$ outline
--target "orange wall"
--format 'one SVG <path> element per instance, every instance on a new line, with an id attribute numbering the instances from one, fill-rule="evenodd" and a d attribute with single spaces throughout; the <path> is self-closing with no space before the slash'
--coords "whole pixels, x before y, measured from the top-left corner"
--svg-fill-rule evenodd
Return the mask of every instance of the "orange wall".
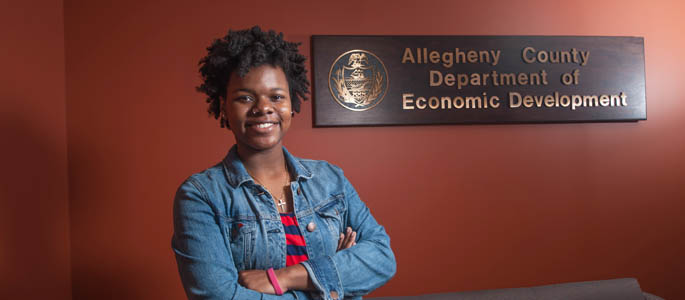
<path id="1" fill-rule="evenodd" d="M 65 105 L 65 68 L 63 2 L 59 1 L 4 1 L 0 6 L 0 107 L 0 134 L 1 140 L 0 155 L 0 299 L 71 299 L 69 237 L 69 225 L 67 183 L 67 143 Z"/>
<path id="2" fill-rule="evenodd" d="M 685 141 L 683 137 L 685 100 L 683 38 L 683 1 L 368 1 L 361 5 L 343 2 L 308 1 L 294 7 L 287 1 L 168 1 L 158 5 L 148 1 L 122 1 L 110 2 L 67 0 L 65 5 L 67 64 L 67 113 L 72 260 L 74 299 L 184 299 L 170 246 L 172 196 L 184 178 L 220 160 L 233 142 L 232 136 L 207 116 L 203 96 L 193 90 L 200 83 L 197 63 L 210 41 L 230 28 L 244 28 L 255 24 L 284 31 L 289 39 L 304 42 L 301 49 L 309 55 L 309 37 L 314 34 L 581 35 L 645 36 L 648 121 L 634 123 L 336 128 L 311 128 L 311 103 L 306 103 L 286 141 L 288 148 L 299 156 L 326 160 L 341 166 L 377 218 L 387 227 L 399 263 L 396 277 L 372 295 L 380 296 L 512 287 L 635 276 L 646 290 L 671 300 L 685 298 L 685 291 L 676 286 L 685 275 L 685 217 L 685 190 L 682 186 L 685 175 Z"/>

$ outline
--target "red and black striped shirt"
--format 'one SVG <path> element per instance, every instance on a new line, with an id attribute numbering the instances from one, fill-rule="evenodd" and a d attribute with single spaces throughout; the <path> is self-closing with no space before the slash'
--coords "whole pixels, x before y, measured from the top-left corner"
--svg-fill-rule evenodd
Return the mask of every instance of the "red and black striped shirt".
<path id="1" fill-rule="evenodd" d="M 308 259 L 306 248 L 306 243 L 300 230 L 296 219 L 294 213 L 281 213 L 280 216 L 285 229 L 286 245 L 286 266 L 296 265 L 297 264 Z"/>

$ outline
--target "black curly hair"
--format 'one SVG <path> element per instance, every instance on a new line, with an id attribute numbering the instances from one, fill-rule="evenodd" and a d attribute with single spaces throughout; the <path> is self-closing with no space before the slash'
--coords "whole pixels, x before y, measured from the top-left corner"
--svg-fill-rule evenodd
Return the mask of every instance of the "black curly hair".
<path id="1" fill-rule="evenodd" d="M 216 119 L 220 117 L 220 103 L 222 98 L 226 96 L 228 81 L 232 73 L 237 71 L 239 76 L 244 77 L 252 68 L 267 64 L 282 67 L 288 82 L 292 109 L 299 114 L 301 101 L 307 100 L 306 95 L 309 91 L 310 84 L 307 78 L 305 63 L 306 58 L 298 52 L 299 43 L 284 41 L 282 33 L 276 33 L 272 30 L 265 32 L 258 25 L 251 28 L 238 31 L 229 30 L 228 34 L 222 38 L 215 40 L 207 49 L 208 54 L 199 61 L 199 71 L 204 82 L 196 88 L 198 92 L 202 92 L 208 96 L 206 100 L 209 104 L 208 113 Z M 220 126 L 224 127 L 223 121 Z"/>

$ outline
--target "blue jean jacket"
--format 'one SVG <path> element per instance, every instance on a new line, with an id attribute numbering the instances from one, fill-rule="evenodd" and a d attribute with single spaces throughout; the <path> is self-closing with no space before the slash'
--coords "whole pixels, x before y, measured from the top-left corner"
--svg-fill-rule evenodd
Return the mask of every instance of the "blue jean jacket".
<path id="1" fill-rule="evenodd" d="M 294 211 L 307 246 L 308 261 L 302 263 L 318 291 L 290 291 L 281 296 L 257 293 L 238 284 L 238 271 L 255 269 L 284 268 L 286 263 L 286 239 L 279 213 L 269 192 L 253 181 L 240 160 L 234 145 L 221 163 L 188 178 L 177 191 L 174 203 L 174 233 L 171 242 L 186 295 L 191 299 L 331 299 L 331 292 L 335 291 L 339 298 L 358 299 L 387 282 L 396 272 L 395 258 L 390 246 L 389 238 L 382 226 L 378 224 L 340 169 L 326 162 L 296 158 L 283 148 L 289 169 L 295 180 L 290 185 L 293 197 Z M 357 232 L 356 246 L 336 252 L 339 236 L 348 226 Z"/>

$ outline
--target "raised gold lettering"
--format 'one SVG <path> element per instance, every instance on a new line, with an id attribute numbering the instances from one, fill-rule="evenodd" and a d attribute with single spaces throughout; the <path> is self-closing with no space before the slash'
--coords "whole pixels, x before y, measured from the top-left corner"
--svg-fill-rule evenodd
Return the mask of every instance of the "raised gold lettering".
<path id="1" fill-rule="evenodd" d="M 453 54 L 455 53 L 449 52 L 443 52 L 442 57 L 442 65 L 447 68 L 448 68 L 452 67 L 454 62 L 453 59 L 454 59 Z"/>
<path id="2" fill-rule="evenodd" d="M 468 61 L 471 63 L 475 63 L 478 62 L 478 53 L 475 51 L 471 50 L 467 52 Z"/>
<path id="3" fill-rule="evenodd" d="M 608 95 L 604 94 L 600 95 L 580 95 L 576 94 L 570 95 L 561 95 L 556 91 L 551 94 L 543 95 L 523 95 L 518 92 L 509 92 L 509 108 L 518 108 L 522 107 L 529 108 L 538 108 L 569 107 L 574 111 L 580 108 L 585 108 L 613 106 L 627 106 L 627 95 L 621 91 L 619 94 Z M 487 102 L 487 95 L 483 93 L 484 98 Z"/>
<path id="4" fill-rule="evenodd" d="M 402 100 L 403 106 L 403 110 L 412 110 L 414 109 L 413 102 L 413 98 L 414 94 L 411 94 L 403 93 L 402 98 L 404 99 Z"/>
<path id="5" fill-rule="evenodd" d="M 436 51 L 431 51 L 429 55 L 429 58 L 431 62 L 435 64 L 440 62 L 440 54 Z"/>
<path id="6" fill-rule="evenodd" d="M 573 48 L 568 51 L 557 51 L 537 50 L 532 47 L 526 47 L 522 49 L 522 58 L 525 63 L 549 63 L 560 64 L 573 63 L 584 66 L 588 63 L 590 51 L 584 51 Z"/>
<path id="7" fill-rule="evenodd" d="M 448 97 L 445 96 L 440 98 L 441 106 L 442 109 L 451 109 L 452 105 L 452 99 L 449 97 Z"/>
<path id="8" fill-rule="evenodd" d="M 403 64 L 407 62 L 408 61 L 412 63 L 416 63 L 415 62 L 411 49 L 410 51 L 410 48 L 405 48 L 404 54 L 403 55 L 402 62 Z"/>
<path id="9" fill-rule="evenodd" d="M 582 102 L 582 96 L 578 95 L 572 95 L 571 98 L 572 103 L 571 105 L 571 109 L 574 110 L 578 107 L 581 106 Z"/>
<path id="10" fill-rule="evenodd" d="M 467 74 L 457 74 L 457 88 L 460 89 L 464 86 L 468 84 L 468 78 Z"/>
<path id="11" fill-rule="evenodd" d="M 529 108 L 533 106 L 533 97 L 529 95 L 527 95 L 523 97 L 523 106 Z"/>
<path id="12" fill-rule="evenodd" d="M 595 95 L 584 95 L 583 98 L 583 106 L 590 107 L 595 106 L 599 106 L 598 99 L 599 98 Z"/>
<path id="13" fill-rule="evenodd" d="M 498 96 L 492 96 L 489 101 L 492 108 L 499 108 L 500 104 L 499 102 L 500 100 Z"/>
<path id="14" fill-rule="evenodd" d="M 442 73 L 438 71 L 432 70 L 430 70 L 429 73 L 429 86 L 438 86 L 442 84 L 443 78 Z"/>
<path id="15" fill-rule="evenodd" d="M 436 97 L 431 97 L 428 99 L 429 107 L 432 109 L 436 109 L 440 107 L 440 102 L 438 98 Z"/>
<path id="16" fill-rule="evenodd" d="M 466 97 L 466 108 L 481 108 L 482 106 L 482 101 L 481 97 Z"/>
<path id="17" fill-rule="evenodd" d="M 453 86 L 455 82 L 455 79 L 454 74 L 449 73 L 444 76 L 444 84 L 448 86 Z"/>
<path id="18" fill-rule="evenodd" d="M 426 107 L 426 99 L 423 97 L 418 97 L 416 101 L 416 107 L 419 109 L 425 109 Z"/>
<path id="19" fill-rule="evenodd" d="M 492 65 L 495 66 L 498 64 L 500 58 L 501 52 L 501 50 L 493 51 L 492 49 L 491 51 L 493 59 Z"/>
<path id="20" fill-rule="evenodd" d="M 554 96 L 550 95 L 546 95 L 548 96 L 545 96 L 545 106 L 549 107 L 553 107 L 555 104 L 555 100 Z"/>
<path id="21" fill-rule="evenodd" d="M 523 61 L 530 64 L 535 62 L 535 59 L 533 55 L 533 58 L 529 58 L 526 53 L 533 52 L 534 54 L 535 50 L 535 49 L 531 47 L 525 47 L 522 52 L 522 57 Z"/>
<path id="22" fill-rule="evenodd" d="M 516 92 L 509 92 L 509 107 L 512 108 L 517 108 L 521 106 L 522 100 L 521 94 Z"/>
<path id="23" fill-rule="evenodd" d="M 453 98 L 453 107 L 457 109 L 460 109 L 464 107 L 465 103 L 463 98 L 458 96 L 457 96 Z"/>

